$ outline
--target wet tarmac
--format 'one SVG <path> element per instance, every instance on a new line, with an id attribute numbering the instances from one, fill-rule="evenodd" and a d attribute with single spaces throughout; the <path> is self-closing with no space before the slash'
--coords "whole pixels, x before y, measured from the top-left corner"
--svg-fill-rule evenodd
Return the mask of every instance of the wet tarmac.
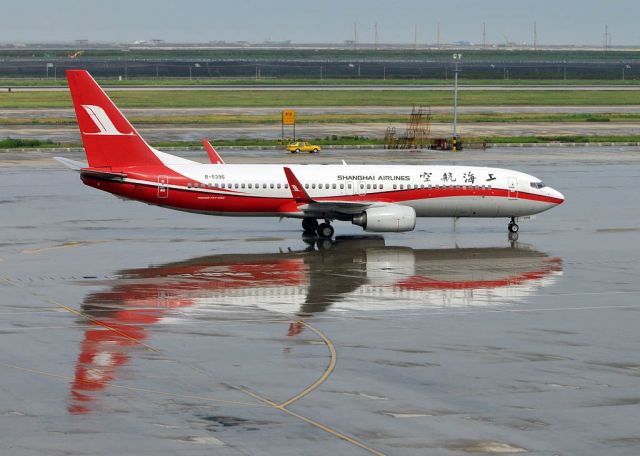
<path id="1" fill-rule="evenodd" d="M 508 167 L 538 176 L 567 196 L 564 205 L 520 224 L 519 240 L 508 239 L 505 220 L 419 220 L 416 232 L 372 237 L 353 225 L 336 223 L 336 239 L 323 242 L 302 237 L 296 220 L 215 218 L 175 212 L 118 199 L 82 185 L 77 175 L 59 167 L 44 154 L 0 157 L 0 454 L 214 454 L 218 455 L 305 454 L 437 454 L 634 455 L 640 453 L 640 300 L 640 206 L 637 187 L 640 177 L 640 153 L 634 149 L 541 149 L 469 152 L 452 159 L 419 154 L 425 162 L 457 162 Z M 227 161 L 273 161 L 277 151 L 228 152 Z M 360 152 L 341 151 L 319 157 L 333 161 L 339 153 L 353 162 Z"/>

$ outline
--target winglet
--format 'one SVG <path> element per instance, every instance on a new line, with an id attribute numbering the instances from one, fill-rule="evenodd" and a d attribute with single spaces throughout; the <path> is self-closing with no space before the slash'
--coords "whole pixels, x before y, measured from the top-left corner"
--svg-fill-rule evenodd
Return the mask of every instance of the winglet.
<path id="1" fill-rule="evenodd" d="M 296 203 L 313 203 L 314 201 L 308 194 L 304 189 L 303 185 L 299 181 L 293 173 L 290 168 L 284 166 L 284 171 L 293 197 Z"/>
<path id="2" fill-rule="evenodd" d="M 206 138 L 202 140 L 202 143 L 207 153 L 212 164 L 224 164 L 224 161 L 222 159 L 213 147 Z"/>

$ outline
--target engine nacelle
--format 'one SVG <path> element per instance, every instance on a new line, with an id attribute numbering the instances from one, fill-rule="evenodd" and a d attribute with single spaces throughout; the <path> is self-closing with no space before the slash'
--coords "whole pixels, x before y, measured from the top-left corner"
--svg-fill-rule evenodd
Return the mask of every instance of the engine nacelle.
<path id="1" fill-rule="evenodd" d="M 353 217 L 352 223 L 363 227 L 365 231 L 372 232 L 398 232 L 411 231 L 415 228 L 416 220 L 416 215 L 415 211 L 412 207 L 401 205 L 392 204 L 384 206 L 369 208 L 362 213 Z"/>

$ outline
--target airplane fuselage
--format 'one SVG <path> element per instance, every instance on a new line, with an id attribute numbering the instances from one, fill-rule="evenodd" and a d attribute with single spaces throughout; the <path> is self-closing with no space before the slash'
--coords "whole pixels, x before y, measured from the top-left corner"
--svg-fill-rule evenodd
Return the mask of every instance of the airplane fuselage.
<path id="1" fill-rule="evenodd" d="M 399 204 L 412 207 L 418 217 L 517 217 L 535 214 L 550 209 L 563 201 L 562 195 L 548 187 L 537 188 L 541 180 L 521 172 L 497 168 L 462 166 L 405 165 L 401 166 L 371 165 L 266 165 L 226 164 L 222 165 L 173 163 L 168 162 L 162 167 L 133 167 L 116 170 L 123 174 L 122 179 L 108 180 L 92 176 L 82 176 L 85 184 L 125 197 L 165 207 L 214 215 L 279 216 L 302 218 L 310 215 L 300 210 L 306 208 L 292 200 L 288 182 L 283 172 L 283 166 L 288 166 L 295 174 L 310 197 L 318 201 L 360 201 Z"/>

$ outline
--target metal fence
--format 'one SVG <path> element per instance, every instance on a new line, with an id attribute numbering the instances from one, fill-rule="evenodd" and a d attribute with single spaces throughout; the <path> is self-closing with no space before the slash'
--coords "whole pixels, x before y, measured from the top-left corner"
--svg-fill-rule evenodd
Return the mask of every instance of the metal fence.
<path id="1" fill-rule="evenodd" d="M 451 79 L 453 75 L 452 65 L 446 62 L 390 61 L 341 62 L 331 61 L 259 61 L 181 60 L 137 60 L 77 59 L 14 59 L 0 61 L 0 78 L 63 78 L 65 69 L 86 69 L 98 78 L 131 79 L 175 78 L 187 79 L 216 78 L 271 79 L 377 79 L 381 80 L 434 79 Z M 491 79 L 495 80 L 534 79 L 634 80 L 640 76 L 640 64 L 617 62 L 560 63 L 556 62 L 462 62 L 460 76 L 466 79 Z"/>

